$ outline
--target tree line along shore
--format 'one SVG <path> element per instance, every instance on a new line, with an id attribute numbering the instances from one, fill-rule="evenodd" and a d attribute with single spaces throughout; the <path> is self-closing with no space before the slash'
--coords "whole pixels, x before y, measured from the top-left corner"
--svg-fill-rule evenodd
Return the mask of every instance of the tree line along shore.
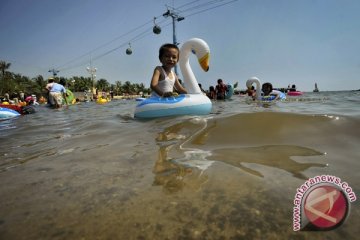
<path id="1" fill-rule="evenodd" d="M 65 87 L 75 93 L 93 92 L 91 93 L 100 92 L 105 92 L 109 93 L 112 92 L 114 96 L 121 96 L 119 98 L 129 98 L 132 96 L 147 95 L 151 92 L 150 88 L 146 88 L 143 83 L 132 83 L 129 81 L 117 81 L 113 84 L 109 83 L 107 80 L 102 78 L 98 80 L 96 80 L 90 77 L 76 76 L 70 78 L 60 77 L 54 75 L 55 82 L 65 81 L 66 85 Z M 39 75 L 33 78 L 9 71 L 11 64 L 4 61 L 0 61 L 0 98 L 3 98 L 6 93 L 9 94 L 10 98 L 16 98 L 21 92 L 25 94 L 25 96 L 35 95 L 39 97 L 47 95 L 45 88 L 49 80 L 41 75 Z"/>

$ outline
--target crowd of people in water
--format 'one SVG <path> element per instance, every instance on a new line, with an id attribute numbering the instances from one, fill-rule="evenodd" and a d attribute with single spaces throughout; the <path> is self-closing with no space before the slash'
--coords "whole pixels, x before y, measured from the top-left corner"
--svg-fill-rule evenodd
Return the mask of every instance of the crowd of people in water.
<path id="1" fill-rule="evenodd" d="M 162 65 L 155 67 L 151 81 L 150 86 L 152 90 L 152 96 L 165 97 L 174 96 L 174 94 L 186 94 L 187 92 L 177 75 L 172 71 L 179 59 L 179 50 L 176 44 L 163 44 L 159 50 L 159 59 Z M 57 108 L 61 108 L 64 104 L 68 105 L 69 98 L 65 86 L 66 84 L 64 80 L 60 80 L 58 84 L 54 78 L 49 78 L 46 86 L 44 90 L 46 90 L 46 98 L 41 96 L 38 103 L 37 97 L 33 94 L 26 97 L 25 96 L 24 92 L 14 93 L 11 97 L 7 92 L 1 102 L 2 105 L 10 104 L 19 106 L 20 107 L 36 105 L 47 102 L 50 107 Z M 210 88 L 206 91 L 203 89 L 201 84 L 198 85 L 200 89 L 210 100 L 225 100 L 228 94 L 233 95 L 229 91 L 234 89 L 229 89 L 229 85 L 225 84 L 222 79 L 217 79 L 217 85 L 208 87 Z M 264 83 L 261 90 L 263 96 L 275 96 L 275 99 L 279 98 L 280 91 L 273 89 L 272 83 Z M 255 100 L 256 90 L 253 86 L 245 90 L 245 94 L 254 98 Z M 296 85 L 289 86 L 287 91 L 296 91 Z"/>
<path id="2" fill-rule="evenodd" d="M 73 93 L 66 88 L 66 83 L 64 79 L 60 79 L 60 81 L 56 82 L 54 77 L 50 77 L 44 89 L 43 93 L 37 97 L 34 93 L 27 94 L 22 91 L 16 92 L 11 93 L 13 94 L 6 93 L 2 96 L 0 96 L 0 107 L 14 110 L 22 114 L 34 113 L 35 111 L 34 106 L 42 104 L 46 104 L 48 107 L 56 109 L 62 108 L 62 107 L 67 105 L 79 103 L 80 99 L 75 97 Z M 114 97 L 114 92 L 111 90 L 108 94 L 106 91 L 98 91 L 96 88 L 96 92 L 92 93 L 89 89 L 89 91 L 84 91 L 83 97 L 83 101 L 96 101 L 104 99 L 108 101 Z"/>
<path id="3" fill-rule="evenodd" d="M 3 97 L 0 100 L 2 105 L 12 104 L 24 106 L 29 105 L 38 105 L 41 103 L 45 103 L 47 102 L 57 108 L 61 107 L 64 100 L 66 103 L 66 95 L 65 82 L 60 80 L 60 83 L 56 83 L 53 78 L 49 78 L 46 86 L 44 90 L 46 90 L 46 97 L 42 96 L 38 99 L 35 94 L 30 94 L 26 96 L 24 92 L 20 91 L 19 93 L 15 92 L 10 95 L 9 93 L 5 93 Z"/>
<path id="4" fill-rule="evenodd" d="M 0 98 L 0 107 L 7 108 L 14 110 L 22 114 L 28 114 L 36 112 L 34 106 L 47 103 L 50 107 L 55 108 L 61 108 L 65 103 L 67 106 L 67 95 L 65 85 L 65 81 L 61 80 L 59 83 L 55 83 L 54 78 L 49 78 L 46 86 L 44 90 L 46 91 L 46 97 L 42 96 L 38 99 L 35 94 L 30 94 L 26 96 L 22 90 L 18 93 L 15 92 L 10 95 L 9 93 L 5 93 L 3 97 Z"/>
<path id="5" fill-rule="evenodd" d="M 61 81 L 58 83 L 55 82 L 54 78 L 49 78 L 45 89 L 47 93 L 47 97 L 42 96 L 38 99 L 35 94 L 30 94 L 26 96 L 23 91 L 10 95 L 6 92 L 0 100 L 0 104 L 4 105 L 8 104 L 21 106 L 26 106 L 37 105 L 41 104 L 46 103 L 51 107 L 56 108 L 60 108 L 64 105 L 70 104 L 67 101 L 67 94 L 65 86 L 65 82 Z M 202 84 L 198 84 L 200 89 L 202 93 L 212 100 L 225 100 L 229 90 L 228 84 L 227 86 L 222 79 L 217 79 L 217 85 L 211 85 L 208 90 L 203 90 Z M 272 83 L 264 83 L 262 86 L 262 95 L 264 96 L 273 95 L 277 96 L 280 91 L 273 88 Z M 174 86 L 170 86 L 170 89 L 174 88 L 174 92 L 180 94 L 183 93 L 187 93 L 185 89 L 182 85 L 182 81 L 178 78 L 179 84 L 177 88 Z M 240 91 L 240 94 L 245 94 L 254 98 L 255 100 L 256 89 L 252 86 L 244 91 Z M 92 94 L 89 92 L 85 91 L 84 95 L 84 99 L 92 99 L 90 100 L 96 99 L 97 94 Z M 296 85 L 290 85 L 285 91 L 296 91 Z M 169 90 L 170 93 L 165 93 L 162 97 L 170 96 L 173 92 Z M 111 99 L 113 98 L 113 91 L 110 91 Z M 88 95 L 92 95 L 93 99 L 88 97 Z M 181 90 L 178 91 L 179 86 L 181 86 Z M 105 93 L 107 92 L 103 92 L 101 96 Z M 165 75 L 164 72 L 160 73 Z M 75 99 L 78 101 L 80 99 Z M 104 96 L 107 98 L 107 95 Z"/>
<path id="6" fill-rule="evenodd" d="M 214 87 L 213 85 L 209 87 L 209 89 L 210 90 L 206 91 L 203 89 L 201 84 L 199 84 L 199 86 L 202 92 L 206 94 L 209 98 L 209 99 L 216 100 L 225 100 L 228 93 L 228 86 L 224 83 L 222 79 L 218 79 L 217 81 L 217 85 Z"/>
<path id="7" fill-rule="evenodd" d="M 167 97 L 174 96 L 174 94 L 186 94 L 187 92 L 186 88 L 181 84 L 181 81 L 172 69 L 173 69 L 179 60 L 179 49 L 177 45 L 173 44 L 165 44 L 160 47 L 159 52 L 159 58 L 161 65 L 155 67 L 151 81 L 152 96 L 161 97 Z M 227 95 L 232 96 L 233 93 L 229 92 L 230 90 L 233 91 L 233 89 L 229 89 L 229 85 L 225 84 L 222 79 L 217 79 L 217 86 L 210 86 L 209 90 L 205 91 L 200 83 L 199 86 L 200 90 L 208 97 L 213 100 L 225 100 L 227 97 Z M 271 83 L 264 83 L 261 90 L 264 97 L 269 96 L 273 96 L 277 99 L 280 99 L 281 91 L 274 89 Z M 254 87 L 250 87 L 250 88 L 246 90 L 245 94 L 247 94 L 255 99 L 256 91 Z M 285 91 L 296 91 L 296 85 L 289 86 Z"/>

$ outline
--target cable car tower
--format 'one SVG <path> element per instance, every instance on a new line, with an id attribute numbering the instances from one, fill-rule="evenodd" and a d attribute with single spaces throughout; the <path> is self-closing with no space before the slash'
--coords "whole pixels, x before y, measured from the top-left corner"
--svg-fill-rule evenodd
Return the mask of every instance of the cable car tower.
<path id="1" fill-rule="evenodd" d="M 178 14 L 173 7 L 171 10 L 167 5 L 167 10 L 163 15 L 163 17 L 170 17 L 172 18 L 173 32 L 173 44 L 178 45 L 179 43 L 177 42 L 176 33 L 176 22 L 179 22 L 185 19 L 185 18 L 179 15 Z M 176 64 L 175 68 L 175 72 L 177 76 L 178 75 L 177 66 Z"/>

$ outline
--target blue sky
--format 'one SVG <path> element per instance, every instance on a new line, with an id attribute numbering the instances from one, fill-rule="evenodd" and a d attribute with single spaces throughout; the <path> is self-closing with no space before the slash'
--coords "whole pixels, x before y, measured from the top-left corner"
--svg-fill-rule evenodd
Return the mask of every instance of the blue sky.
<path id="1" fill-rule="evenodd" d="M 226 0 L 136 0 L 130 1 L 112 0 L 2 0 L 0 6 L 1 33 L 0 38 L 0 59 L 11 63 L 10 71 L 31 77 L 42 75 L 47 78 L 52 75 L 48 71 L 54 68 L 60 70 L 58 75 L 66 77 L 79 76 L 90 76 L 86 70 L 92 58 L 92 65 L 97 68 L 96 79 L 104 78 L 111 83 L 117 81 L 149 84 L 154 67 L 159 64 L 158 49 L 163 43 L 172 42 L 172 19 L 161 16 L 167 9 L 166 5 L 177 9 L 180 16 L 184 16 L 185 20 L 176 23 L 177 40 L 180 44 L 193 37 L 199 37 L 207 42 L 211 50 L 210 70 L 206 73 L 202 72 L 195 59 L 191 59 L 192 68 L 199 82 L 206 88 L 215 84 L 217 79 L 221 78 L 228 83 L 239 82 L 239 88 L 244 89 L 246 80 L 255 75 L 263 82 L 272 82 L 275 87 L 286 87 L 290 84 L 296 84 L 299 90 L 312 91 L 316 81 L 320 90 L 341 90 L 360 89 L 360 0 L 241 0 L 236 1 Z M 161 34 L 156 35 L 151 32 L 154 16 L 162 29 Z M 132 55 L 124 54 L 130 43 L 133 51 Z M 229 2 L 221 7 L 216 6 Z"/>

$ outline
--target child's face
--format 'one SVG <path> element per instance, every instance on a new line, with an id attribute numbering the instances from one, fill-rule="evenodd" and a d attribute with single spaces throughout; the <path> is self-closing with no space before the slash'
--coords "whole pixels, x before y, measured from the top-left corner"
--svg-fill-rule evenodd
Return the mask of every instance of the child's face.
<path id="1" fill-rule="evenodd" d="M 264 93 L 264 95 L 269 95 L 271 92 L 271 87 L 269 86 L 263 86 L 262 90 Z"/>
<path id="2" fill-rule="evenodd" d="M 163 65 L 163 66 L 171 68 L 175 66 L 179 59 L 179 51 L 177 49 L 173 48 L 168 48 L 170 49 L 166 49 L 166 50 L 162 56 L 161 58 L 161 62 Z"/>

